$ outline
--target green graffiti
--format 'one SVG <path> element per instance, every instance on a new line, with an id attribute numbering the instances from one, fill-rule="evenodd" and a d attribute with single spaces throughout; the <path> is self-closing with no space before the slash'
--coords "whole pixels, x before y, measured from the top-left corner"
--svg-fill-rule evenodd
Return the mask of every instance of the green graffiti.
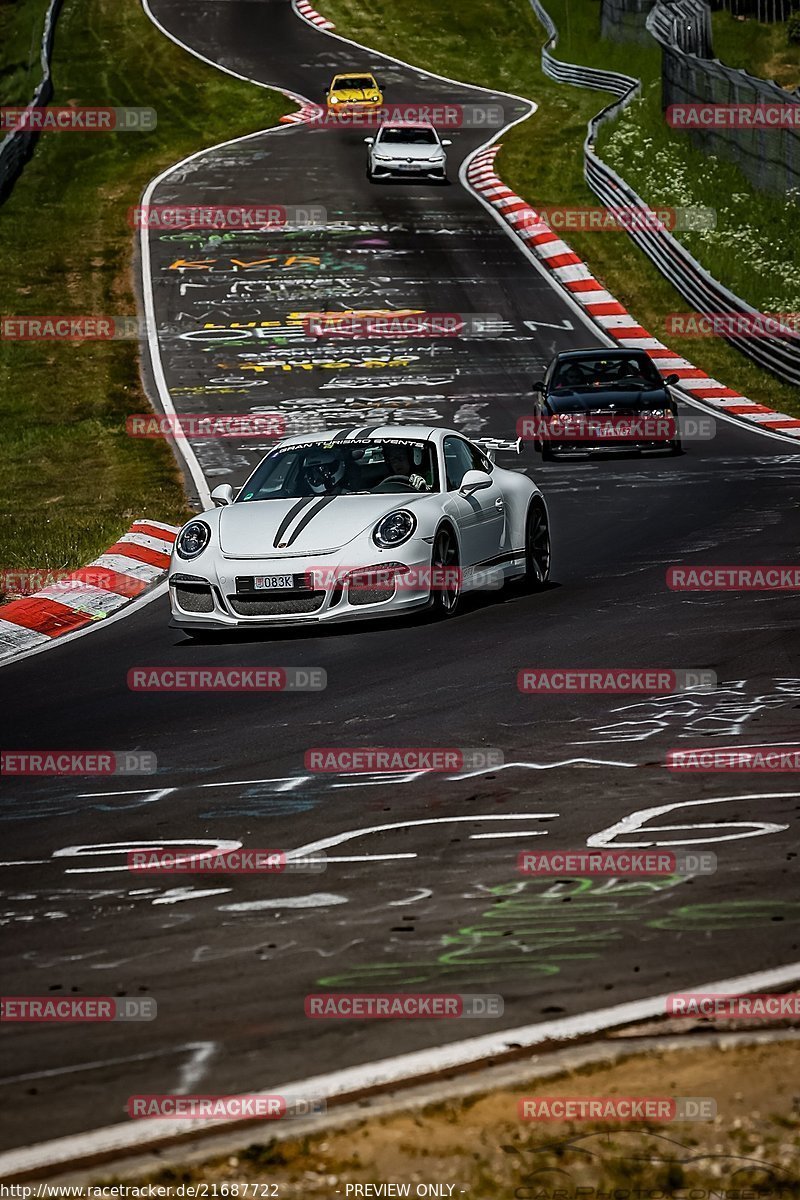
<path id="1" fill-rule="evenodd" d="M 723 902 L 687 905 L 671 910 L 666 916 L 647 921 L 648 928 L 683 932 L 732 930 L 738 928 L 757 928 L 785 920 L 797 921 L 800 916 L 800 903 L 777 900 L 733 900 Z"/>
<path id="2" fill-rule="evenodd" d="M 596 961 L 608 948 L 630 938 L 634 927 L 646 937 L 649 930 L 700 934 L 766 926 L 780 920 L 799 919 L 800 903 L 777 900 L 739 900 L 681 905 L 660 916 L 650 916 L 651 903 L 688 881 L 686 876 L 674 875 L 639 880 L 582 878 L 549 883 L 534 880 L 503 884 L 487 889 L 487 897 L 493 901 L 477 922 L 442 936 L 432 957 L 425 960 L 368 962 L 318 980 L 318 986 L 332 988 L 409 986 L 443 982 L 453 977 L 478 979 L 512 972 L 531 977 L 558 975 L 563 963 Z"/>
<path id="3" fill-rule="evenodd" d="M 365 963 L 341 974 L 319 979 L 319 987 L 378 986 L 420 984 L 455 976 L 478 977 L 511 971 L 533 976 L 558 974 L 561 962 L 587 962 L 597 959 L 607 947 L 629 936 L 629 926 L 645 924 L 646 910 L 652 898 L 686 882 L 686 876 L 675 875 L 637 880 L 580 878 L 544 884 L 538 880 L 499 885 L 488 889 L 487 896 L 495 900 L 476 923 L 442 936 L 436 956 L 428 961 Z"/>

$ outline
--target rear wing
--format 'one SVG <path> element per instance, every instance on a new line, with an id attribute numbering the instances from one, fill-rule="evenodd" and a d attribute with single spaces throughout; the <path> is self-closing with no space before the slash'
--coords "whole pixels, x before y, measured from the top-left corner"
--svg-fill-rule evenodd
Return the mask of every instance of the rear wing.
<path id="1" fill-rule="evenodd" d="M 505 439 L 495 438 L 473 438 L 474 443 L 484 449 L 490 461 L 496 462 L 496 451 L 502 451 L 521 455 L 523 447 L 523 438 L 518 438 L 513 441 Z"/>

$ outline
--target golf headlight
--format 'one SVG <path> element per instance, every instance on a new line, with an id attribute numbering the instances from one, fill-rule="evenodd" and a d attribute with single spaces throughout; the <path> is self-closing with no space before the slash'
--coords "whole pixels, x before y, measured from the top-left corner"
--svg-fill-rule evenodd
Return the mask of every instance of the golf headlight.
<path id="1" fill-rule="evenodd" d="M 198 557 L 208 545 L 211 537 L 210 527 L 202 520 L 191 520 L 180 532 L 175 543 L 177 555 L 181 558 L 189 560 Z"/>
<path id="2" fill-rule="evenodd" d="M 397 546 L 408 540 L 415 531 L 417 523 L 415 516 L 409 511 L 400 509 L 383 517 L 374 528 L 372 536 L 375 543 L 382 548 L 388 548 Z"/>
<path id="3" fill-rule="evenodd" d="M 336 95 L 331 95 L 330 98 L 330 102 L 333 104 L 337 104 L 340 102 L 340 98 Z"/>

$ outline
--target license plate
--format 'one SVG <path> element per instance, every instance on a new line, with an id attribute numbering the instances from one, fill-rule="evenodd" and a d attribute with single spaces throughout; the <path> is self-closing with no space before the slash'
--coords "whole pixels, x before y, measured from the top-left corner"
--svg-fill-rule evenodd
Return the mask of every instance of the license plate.
<path id="1" fill-rule="evenodd" d="M 273 575 L 271 576 L 255 576 L 253 582 L 254 590 L 291 589 L 294 581 L 292 575 Z"/>

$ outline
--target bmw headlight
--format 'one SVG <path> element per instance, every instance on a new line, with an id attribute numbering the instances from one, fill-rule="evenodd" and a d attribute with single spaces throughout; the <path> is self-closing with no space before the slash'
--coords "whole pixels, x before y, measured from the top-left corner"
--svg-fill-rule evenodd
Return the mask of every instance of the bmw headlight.
<path id="1" fill-rule="evenodd" d="M 416 518 L 410 511 L 402 509 L 388 514 L 381 519 L 374 528 L 372 536 L 375 543 L 382 548 L 388 548 L 397 546 L 408 540 L 415 531 L 417 524 Z"/>
<path id="2" fill-rule="evenodd" d="M 202 520 L 191 520 L 180 532 L 175 542 L 176 552 L 179 557 L 188 560 L 193 559 L 200 555 L 210 542 L 211 534 L 210 527 Z"/>

